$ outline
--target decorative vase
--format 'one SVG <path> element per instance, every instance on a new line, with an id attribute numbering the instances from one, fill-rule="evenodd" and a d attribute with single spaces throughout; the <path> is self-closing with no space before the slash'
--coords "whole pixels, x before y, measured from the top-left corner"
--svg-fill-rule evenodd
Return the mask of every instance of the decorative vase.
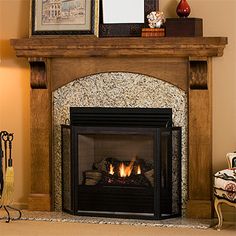
<path id="1" fill-rule="evenodd" d="M 188 17 L 191 11 L 189 4 L 188 5 L 187 0 L 180 0 L 180 1 L 176 9 L 176 12 L 179 17 Z"/>

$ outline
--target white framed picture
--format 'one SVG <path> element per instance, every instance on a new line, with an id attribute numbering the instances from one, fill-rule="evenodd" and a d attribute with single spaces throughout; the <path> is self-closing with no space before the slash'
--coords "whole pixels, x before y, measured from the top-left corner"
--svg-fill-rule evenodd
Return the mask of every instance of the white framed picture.
<path id="1" fill-rule="evenodd" d="M 144 13 L 144 0 L 103 0 L 103 23 L 106 24 L 127 23 L 144 23 L 145 18 Z"/>

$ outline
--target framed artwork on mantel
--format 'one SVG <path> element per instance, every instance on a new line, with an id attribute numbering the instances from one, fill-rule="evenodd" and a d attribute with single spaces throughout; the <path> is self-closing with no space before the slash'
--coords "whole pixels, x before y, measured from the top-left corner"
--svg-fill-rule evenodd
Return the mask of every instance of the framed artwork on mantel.
<path id="1" fill-rule="evenodd" d="M 99 7 L 99 37 L 130 37 L 141 36 L 141 32 L 143 27 L 148 27 L 148 22 L 146 16 L 152 11 L 157 11 L 159 8 L 159 0 L 100 0 Z"/>
<path id="2" fill-rule="evenodd" d="M 31 31 L 30 33 L 32 36 L 37 35 L 92 35 L 96 34 L 98 23 L 98 5 L 98 0 L 31 0 Z"/>

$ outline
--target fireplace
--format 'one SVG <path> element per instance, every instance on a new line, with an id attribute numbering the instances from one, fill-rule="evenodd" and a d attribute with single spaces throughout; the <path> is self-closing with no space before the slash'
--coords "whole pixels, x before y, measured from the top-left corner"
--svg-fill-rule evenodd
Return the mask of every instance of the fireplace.
<path id="1" fill-rule="evenodd" d="M 28 204 L 30 210 L 50 210 L 59 209 L 60 195 L 60 184 L 55 184 L 55 180 L 60 180 L 60 166 L 57 161 L 60 151 L 59 145 L 60 137 L 60 126 L 64 121 L 62 113 L 58 112 L 58 117 L 63 120 L 58 124 L 54 120 L 52 94 L 60 88 L 72 83 L 68 90 L 74 89 L 73 81 L 80 81 L 89 76 L 95 76 L 95 82 L 97 74 L 116 72 L 131 73 L 148 76 L 148 80 L 144 78 L 134 84 L 129 82 L 128 90 L 132 89 L 133 85 L 140 86 L 139 95 L 135 90 L 136 100 L 132 99 L 133 93 L 127 93 L 126 97 L 129 101 L 120 99 L 118 104 L 111 99 L 115 96 L 120 97 L 116 89 L 111 95 L 109 91 L 114 86 L 107 84 L 108 90 L 102 106 L 99 99 L 94 99 L 91 95 L 95 94 L 97 88 L 94 84 L 85 82 L 85 89 L 95 93 L 83 96 L 80 100 L 84 103 L 80 106 L 90 106 L 107 107 L 111 104 L 115 107 L 158 107 L 159 97 L 150 98 L 149 93 L 153 94 L 162 90 L 162 86 L 152 86 L 158 79 L 170 85 L 170 94 L 175 95 L 172 91 L 175 86 L 185 94 L 187 111 L 187 130 L 181 124 L 184 140 L 182 154 L 183 160 L 181 165 L 186 167 L 182 177 L 183 181 L 182 188 L 186 194 L 185 200 L 186 212 L 186 217 L 203 218 L 212 218 L 212 83 L 213 79 L 211 71 L 212 65 L 212 58 L 222 56 L 224 48 L 227 43 L 227 37 L 192 37 L 134 38 L 98 38 L 91 36 L 56 36 L 49 39 L 45 37 L 36 37 L 10 40 L 17 56 L 27 58 L 30 64 L 31 76 L 31 106 L 30 110 L 31 118 L 30 128 L 31 152 L 31 184 Z M 144 99 L 142 92 L 146 87 L 144 80 L 153 82 Z M 173 113 L 173 117 L 179 122 L 183 120 Z M 67 90 L 64 96 L 69 100 L 71 96 Z M 121 95 L 127 86 L 122 86 Z M 73 98 L 78 102 L 77 93 Z M 113 80 L 120 84 L 119 78 Z M 68 114 L 62 108 L 63 114 Z M 66 104 L 67 100 L 62 105 Z"/>
<path id="2" fill-rule="evenodd" d="M 62 125 L 62 209 L 67 212 L 74 214 L 96 216 L 112 216 L 155 219 L 159 219 L 181 215 L 181 128 L 177 127 L 172 127 L 172 110 L 168 108 L 157 109 L 145 108 L 100 108 L 70 107 L 70 125 Z"/>

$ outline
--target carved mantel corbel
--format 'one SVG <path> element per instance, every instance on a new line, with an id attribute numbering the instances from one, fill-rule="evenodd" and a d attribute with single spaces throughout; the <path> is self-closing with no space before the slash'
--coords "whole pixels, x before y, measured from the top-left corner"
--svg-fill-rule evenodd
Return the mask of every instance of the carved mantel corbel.
<path id="1" fill-rule="evenodd" d="M 45 58 L 38 57 L 40 58 L 34 57 L 28 59 L 30 65 L 31 75 L 31 79 L 30 81 L 32 90 L 33 89 L 47 89 L 48 85 L 47 82 L 46 63 L 47 65 L 46 60 Z"/>
<path id="2" fill-rule="evenodd" d="M 189 61 L 189 83 L 190 89 L 194 90 L 195 89 L 207 89 L 208 87 L 208 62 L 207 58 L 190 58 Z"/>

